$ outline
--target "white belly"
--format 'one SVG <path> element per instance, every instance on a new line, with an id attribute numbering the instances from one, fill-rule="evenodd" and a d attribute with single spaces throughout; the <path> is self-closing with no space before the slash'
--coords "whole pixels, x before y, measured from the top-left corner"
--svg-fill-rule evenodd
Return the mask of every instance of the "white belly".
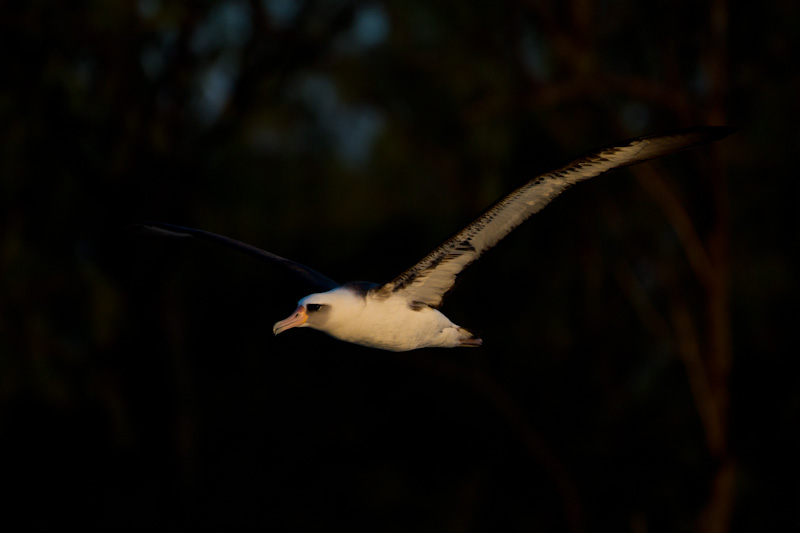
<path id="1" fill-rule="evenodd" d="M 376 299 L 368 296 L 359 310 L 344 320 L 331 321 L 324 329 L 327 333 L 341 340 L 370 347 L 394 351 L 404 351 L 427 347 L 453 347 L 461 345 L 461 340 L 470 335 L 437 310 L 427 307 L 416 310 L 411 309 L 405 300 L 392 298 L 384 299 Z"/>

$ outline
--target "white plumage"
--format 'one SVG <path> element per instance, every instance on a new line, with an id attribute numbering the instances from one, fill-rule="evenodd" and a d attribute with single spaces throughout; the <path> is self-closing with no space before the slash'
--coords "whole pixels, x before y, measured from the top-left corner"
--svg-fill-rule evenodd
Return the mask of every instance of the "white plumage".
<path id="1" fill-rule="evenodd" d="M 713 141 L 729 135 L 734 130 L 726 127 L 704 127 L 635 139 L 598 150 L 553 171 L 538 175 L 497 202 L 474 221 L 393 280 L 382 285 L 364 282 L 352 282 L 341 285 L 308 267 L 235 240 L 206 231 L 163 224 L 143 224 L 144 228 L 172 236 L 194 236 L 222 243 L 279 266 L 320 290 L 301 299 L 296 310 L 290 317 L 275 324 L 272 331 L 276 334 L 297 327 L 311 327 L 344 341 L 385 350 L 404 351 L 427 347 L 449 347 L 480 346 L 482 341 L 469 331 L 454 324 L 437 309 L 461 272 L 513 230 L 566 189 L 579 182 L 618 168 L 671 154 L 688 147 Z"/>
<path id="2" fill-rule="evenodd" d="M 425 347 L 477 346 L 482 342 L 470 332 L 452 323 L 446 316 L 436 309 L 426 306 L 416 309 L 412 308 L 404 296 L 393 294 L 383 296 L 374 291 L 364 291 L 357 285 L 346 284 L 327 292 L 309 295 L 299 301 L 298 307 L 290 317 L 275 324 L 273 332 L 277 334 L 293 327 L 309 327 L 323 331 L 340 340 L 370 347 L 394 351 L 405 351 Z"/>

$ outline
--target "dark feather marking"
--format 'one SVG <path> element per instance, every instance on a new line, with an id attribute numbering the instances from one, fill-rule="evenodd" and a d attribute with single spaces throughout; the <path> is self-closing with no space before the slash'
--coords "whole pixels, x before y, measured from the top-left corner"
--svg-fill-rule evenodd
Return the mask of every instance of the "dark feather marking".
<path id="1" fill-rule="evenodd" d="M 362 281 L 349 281 L 341 286 L 350 290 L 355 294 L 365 299 L 367 295 L 377 287 L 380 285 L 372 282 Z"/>

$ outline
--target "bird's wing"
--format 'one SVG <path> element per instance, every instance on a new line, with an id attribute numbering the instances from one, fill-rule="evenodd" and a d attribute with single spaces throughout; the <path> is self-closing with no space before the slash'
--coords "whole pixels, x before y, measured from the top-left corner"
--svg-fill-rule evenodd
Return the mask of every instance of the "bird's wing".
<path id="1" fill-rule="evenodd" d="M 341 285 L 318 272 L 300 263 L 290 260 L 228 237 L 202 230 L 161 223 L 145 223 L 135 225 L 131 228 L 144 230 L 168 237 L 194 237 L 218 243 L 232 248 L 282 268 L 300 280 L 312 286 L 319 292 L 328 291 Z"/>
<path id="2" fill-rule="evenodd" d="M 671 154 L 690 147 L 719 139 L 733 132 L 733 128 L 723 127 L 701 127 L 664 134 L 642 137 L 610 146 L 579 158 L 560 168 L 537 176 L 498 201 L 471 223 L 393 280 L 376 289 L 376 294 L 387 296 L 393 293 L 406 299 L 412 306 L 427 305 L 435 308 L 440 306 L 445 295 L 453 286 L 458 275 L 473 262 L 531 216 L 540 210 L 564 190 L 577 183 L 615 169 Z"/>

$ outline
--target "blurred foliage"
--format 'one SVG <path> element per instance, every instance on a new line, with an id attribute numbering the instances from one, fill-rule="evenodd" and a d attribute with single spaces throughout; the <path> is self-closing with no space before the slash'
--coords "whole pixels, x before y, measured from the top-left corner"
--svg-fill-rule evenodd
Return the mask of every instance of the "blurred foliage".
<path id="1" fill-rule="evenodd" d="M 383 531 L 783 531 L 799 527 L 800 380 L 796 371 L 798 182 L 792 158 L 798 145 L 800 6 L 790 1 L 729 5 L 724 2 L 541 1 L 471 2 L 288 0 L 22 2 L 0 2 L 0 37 L 4 74 L 0 94 L 0 430 L 6 525 L 128 527 L 238 526 Z M 482 349 L 387 354 L 347 345 L 305 330 L 272 338 L 270 327 L 305 294 L 259 263 L 207 244 L 145 239 L 123 230 L 130 223 L 153 220 L 209 229 L 309 264 L 337 279 L 388 280 L 516 184 L 576 154 L 619 139 L 686 126 L 725 123 L 741 130 L 717 145 L 582 185 L 558 200 L 470 270 L 443 310 L 457 322 L 484 332 Z"/>

